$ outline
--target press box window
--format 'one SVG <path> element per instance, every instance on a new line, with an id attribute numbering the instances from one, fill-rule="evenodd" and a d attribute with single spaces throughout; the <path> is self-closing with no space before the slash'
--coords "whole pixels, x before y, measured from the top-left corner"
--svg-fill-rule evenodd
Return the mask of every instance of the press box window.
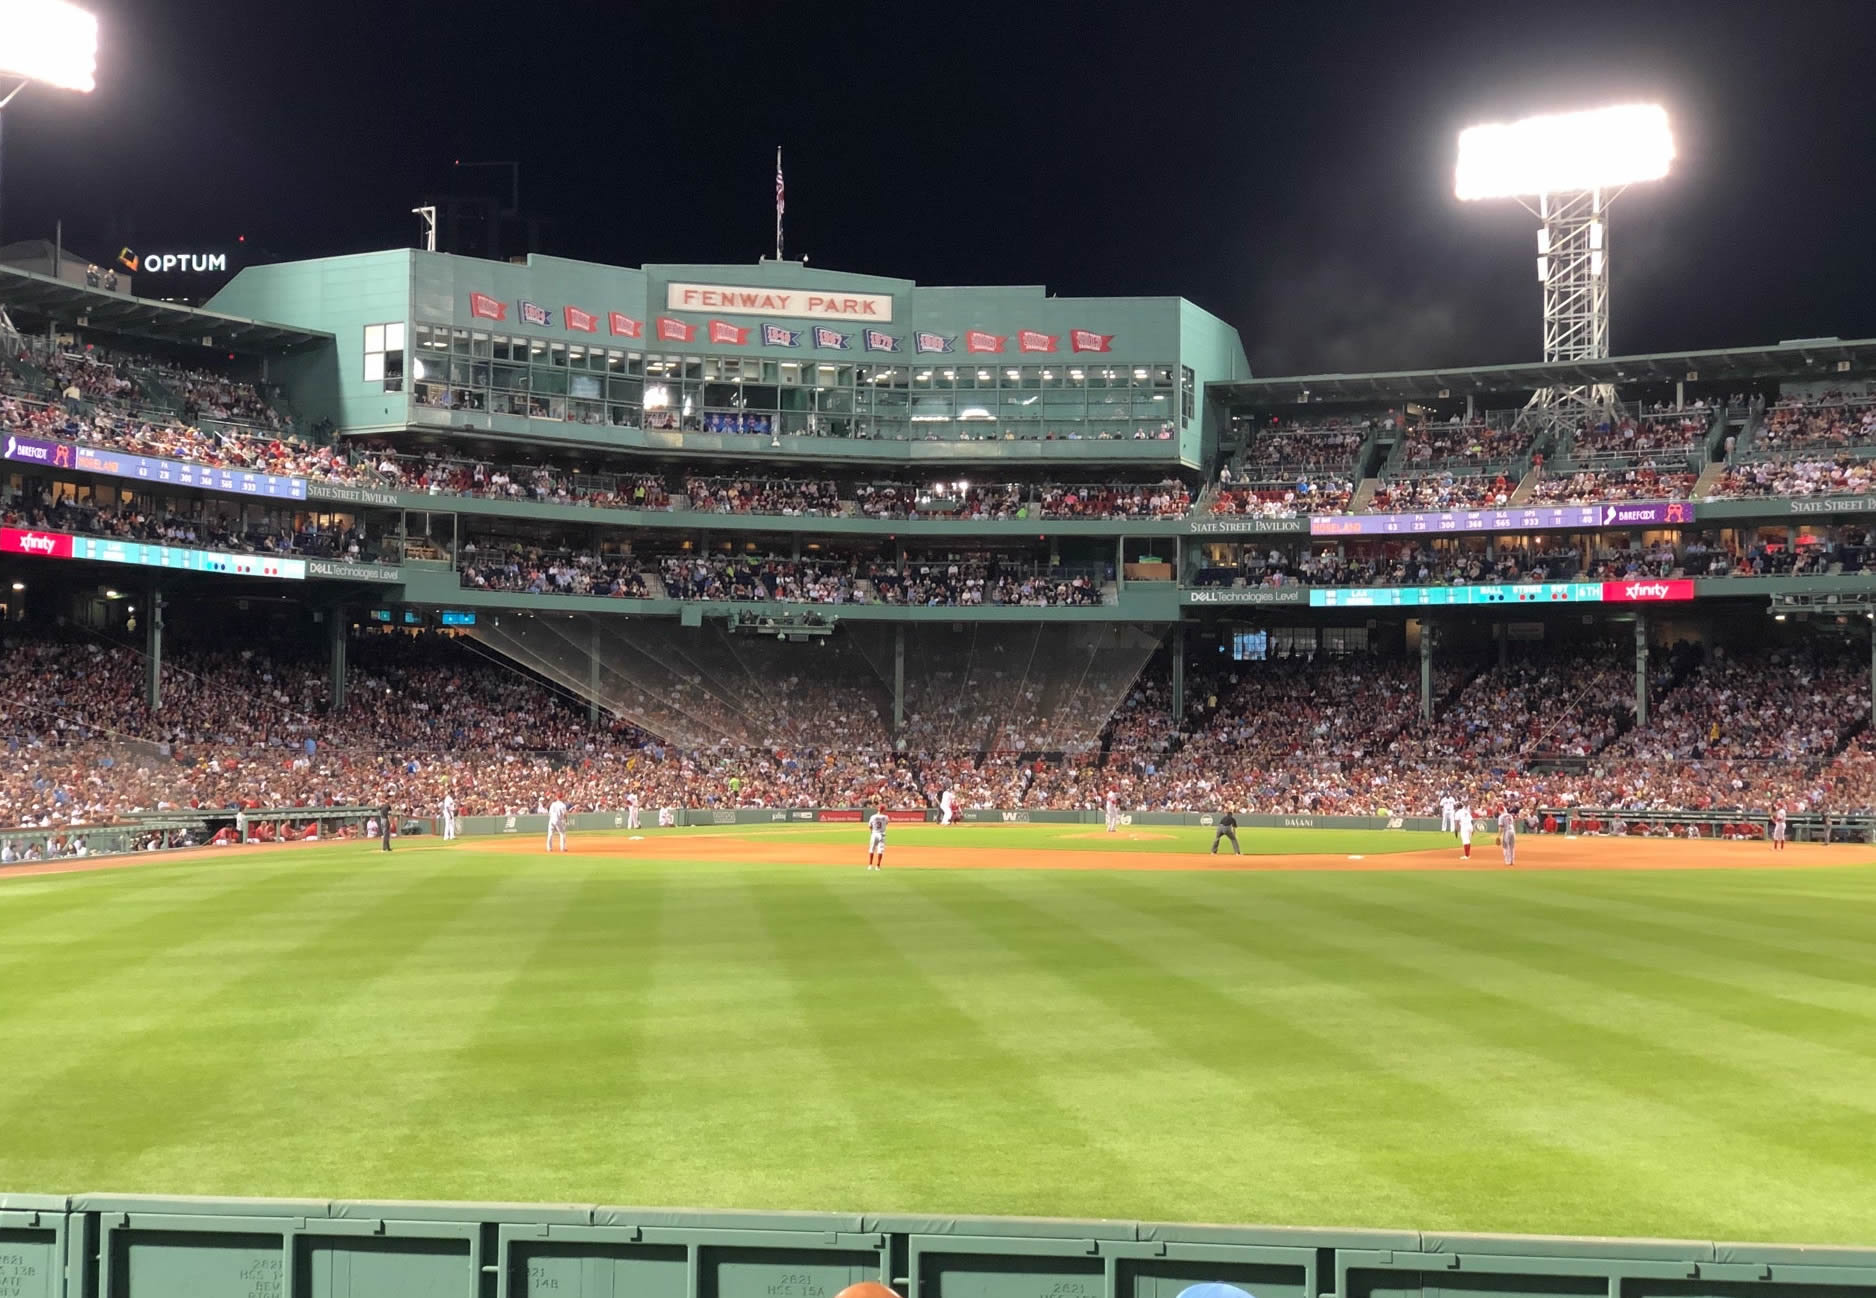
<path id="1" fill-rule="evenodd" d="M 364 326 L 364 380 L 368 383 L 382 383 L 382 390 L 392 392 L 403 391 L 405 332 L 405 325 L 402 321 Z"/>
<path id="2" fill-rule="evenodd" d="M 1182 427 L 1190 423 L 1195 413 L 1195 374 L 1193 368 L 1181 366 L 1181 405 Z"/>

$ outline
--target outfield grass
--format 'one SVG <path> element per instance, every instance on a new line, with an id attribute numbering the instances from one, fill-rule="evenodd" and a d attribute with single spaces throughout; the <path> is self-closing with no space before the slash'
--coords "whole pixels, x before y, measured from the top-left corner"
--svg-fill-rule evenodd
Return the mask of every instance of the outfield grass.
<path id="1" fill-rule="evenodd" d="M 426 843 L 386 855 L 355 844 L 0 884 L 0 1189 L 656 1203 L 677 1205 L 1007 1213 L 1870 1243 L 1876 1211 L 1875 869 L 1621 873 L 864 872 L 499 852 Z"/>
<path id="2" fill-rule="evenodd" d="M 1208 852 L 1214 840 L 1214 830 L 1207 827 L 1123 827 L 1111 834 L 1099 826 L 1081 825 L 976 823 L 946 826 L 930 823 L 902 823 L 889 826 L 888 848 L 918 846 L 1121 852 Z M 1455 838 L 1448 833 L 1324 828 L 1240 828 L 1239 843 L 1246 855 L 1353 854 L 1374 856 L 1455 847 Z M 648 829 L 632 832 L 648 842 L 666 836 L 686 843 L 711 837 L 750 838 L 817 844 L 840 849 L 830 855 L 830 860 L 864 859 L 868 834 L 863 823 L 808 825 L 766 824 Z M 1481 829 L 1478 843 L 1496 840 Z M 1220 845 L 1221 852 L 1230 852 L 1229 842 Z M 619 838 L 612 830 L 599 837 Z"/>

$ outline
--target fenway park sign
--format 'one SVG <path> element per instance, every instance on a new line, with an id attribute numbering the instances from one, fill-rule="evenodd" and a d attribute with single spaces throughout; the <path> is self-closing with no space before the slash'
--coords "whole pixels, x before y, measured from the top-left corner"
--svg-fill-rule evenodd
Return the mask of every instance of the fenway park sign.
<path id="1" fill-rule="evenodd" d="M 892 295 L 839 292 L 832 290 L 803 290 L 674 282 L 667 285 L 666 306 L 668 310 L 738 314 L 755 314 L 799 318 L 860 320 L 891 322 L 893 303 Z"/>

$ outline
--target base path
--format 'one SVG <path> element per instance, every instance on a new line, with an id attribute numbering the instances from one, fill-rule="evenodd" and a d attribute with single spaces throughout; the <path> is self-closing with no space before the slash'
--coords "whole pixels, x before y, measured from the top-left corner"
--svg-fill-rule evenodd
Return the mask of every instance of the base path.
<path id="1" fill-rule="evenodd" d="M 1876 864 L 1876 844 L 1794 844 L 1777 853 L 1767 843 L 1626 838 L 1524 837 L 1519 839 L 1516 867 L 1506 867 L 1495 843 L 1474 846 L 1472 858 L 1462 858 L 1457 847 L 1362 856 L 1339 854 L 1212 854 L 1208 852 L 1100 851 L 889 845 L 886 869 L 1183 870 L 1266 871 L 1304 870 L 1345 871 L 1665 870 L 1803 868 Z M 851 847 L 789 842 L 771 837 L 713 835 L 698 838 L 662 837 L 627 842 L 611 837 L 570 838 L 575 853 L 659 860 L 731 860 L 746 864 L 862 868 L 865 843 L 858 835 Z M 531 843 L 522 854 L 541 852 Z"/>

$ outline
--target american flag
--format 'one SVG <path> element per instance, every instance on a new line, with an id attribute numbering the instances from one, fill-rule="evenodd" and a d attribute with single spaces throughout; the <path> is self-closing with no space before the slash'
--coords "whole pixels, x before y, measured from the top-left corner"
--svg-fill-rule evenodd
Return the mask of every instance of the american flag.
<path id="1" fill-rule="evenodd" d="M 776 257 L 778 261 L 782 259 L 783 237 L 783 214 L 785 210 L 785 188 L 781 149 L 778 145 L 775 180 L 776 236 Z"/>

